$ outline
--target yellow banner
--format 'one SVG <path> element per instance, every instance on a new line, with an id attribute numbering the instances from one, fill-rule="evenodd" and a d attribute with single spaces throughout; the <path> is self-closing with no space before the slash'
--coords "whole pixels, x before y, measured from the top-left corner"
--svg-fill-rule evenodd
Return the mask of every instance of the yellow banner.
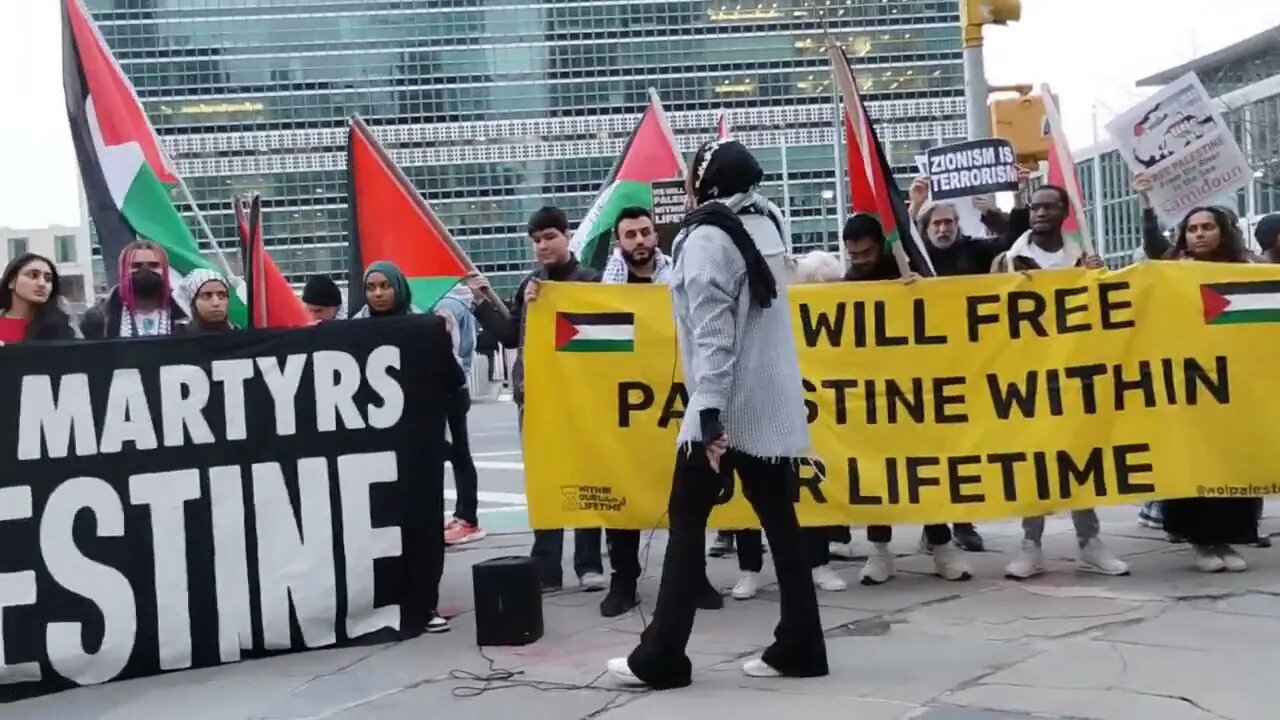
<path id="1" fill-rule="evenodd" d="M 1280 267 L 1252 265 L 1145 263 L 1119 272 L 1076 270 L 927 280 L 916 283 L 840 283 L 791 287 L 791 304 L 816 459 L 802 467 L 795 493 L 804 525 L 928 523 L 1006 518 L 1163 498 L 1250 496 L 1280 493 L 1280 368 Z M 666 287 L 549 284 L 530 308 L 525 353 L 527 403 L 524 424 L 525 463 L 531 522 L 535 528 L 588 527 L 649 528 L 663 523 L 685 394 Z M 712 527 L 755 527 L 754 515 L 738 490 L 732 502 L 715 510 Z"/>

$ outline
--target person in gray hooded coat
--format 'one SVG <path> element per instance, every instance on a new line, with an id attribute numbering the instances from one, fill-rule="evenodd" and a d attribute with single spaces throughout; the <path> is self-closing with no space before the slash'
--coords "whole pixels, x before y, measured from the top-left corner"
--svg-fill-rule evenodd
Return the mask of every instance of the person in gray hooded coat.
<path id="1" fill-rule="evenodd" d="M 769 540 L 780 586 L 782 615 L 772 644 L 759 659 L 748 660 L 743 669 L 749 677 L 816 677 L 829 673 L 816 595 L 788 487 L 801 459 L 813 455 L 786 286 L 785 221 L 777 207 L 753 191 L 763 178 L 762 168 L 746 148 L 733 140 L 719 140 L 703 145 L 694 156 L 687 189 L 696 207 L 688 214 L 673 246 L 672 303 L 689 399 L 678 436 L 672 489 L 668 507 L 670 533 L 656 608 L 637 648 L 628 657 L 609 660 L 608 671 L 620 683 L 662 689 L 688 686 L 693 669 L 686 653 L 705 567 L 705 536 L 708 518 L 714 506 L 732 497 L 735 472 Z"/>

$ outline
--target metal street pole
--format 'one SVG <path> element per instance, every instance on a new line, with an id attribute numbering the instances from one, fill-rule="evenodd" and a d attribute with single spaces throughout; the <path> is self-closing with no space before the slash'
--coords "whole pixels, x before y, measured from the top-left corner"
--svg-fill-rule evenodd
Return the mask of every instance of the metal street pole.
<path id="1" fill-rule="evenodd" d="M 988 98 L 990 93 L 985 72 L 983 47 L 980 41 L 976 45 L 963 47 L 963 65 L 966 90 L 966 116 L 969 139 L 977 139 L 991 137 L 990 114 L 988 108 Z"/>

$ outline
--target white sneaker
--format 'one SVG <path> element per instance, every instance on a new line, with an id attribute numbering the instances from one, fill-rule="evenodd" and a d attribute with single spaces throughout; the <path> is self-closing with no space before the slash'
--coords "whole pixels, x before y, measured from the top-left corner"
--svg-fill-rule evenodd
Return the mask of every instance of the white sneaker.
<path id="1" fill-rule="evenodd" d="M 936 575 L 948 581 L 966 581 L 972 578 L 970 569 L 965 560 L 961 551 L 949 544 L 933 546 L 933 558 Z"/>
<path id="2" fill-rule="evenodd" d="M 1091 538 L 1080 550 L 1078 567 L 1083 571 L 1113 576 L 1124 576 L 1129 574 L 1129 568 L 1127 564 L 1110 553 L 1099 538 Z"/>
<path id="3" fill-rule="evenodd" d="M 831 592 L 837 592 L 847 590 L 847 583 L 837 575 L 830 565 L 822 565 L 812 570 L 812 575 L 815 586 L 824 591 Z"/>
<path id="4" fill-rule="evenodd" d="M 758 573 L 745 570 L 731 591 L 731 596 L 737 600 L 745 600 L 753 598 L 757 595 L 760 587 L 760 582 Z"/>
<path id="5" fill-rule="evenodd" d="M 887 543 L 873 543 L 872 551 L 868 556 L 866 563 L 860 573 L 860 582 L 864 585 L 877 585 L 885 583 L 895 575 L 894 555 L 889 551 Z"/>
<path id="6" fill-rule="evenodd" d="M 1216 573 L 1224 571 L 1227 567 L 1223 557 L 1220 556 L 1215 546 L 1209 546 L 1195 545 L 1194 550 L 1196 556 L 1195 561 L 1196 568 L 1201 572 L 1208 573 Z"/>
<path id="7" fill-rule="evenodd" d="M 596 592 L 605 590 L 608 585 L 608 581 L 602 573 L 589 572 L 584 574 L 580 578 L 580 584 L 584 592 Z"/>
<path id="8" fill-rule="evenodd" d="M 643 687 L 647 684 L 638 678 L 631 670 L 628 663 L 627 658 L 615 658 L 608 661 L 607 666 L 607 672 L 616 682 L 624 686 L 637 687 Z"/>
<path id="9" fill-rule="evenodd" d="M 828 543 L 828 554 L 833 557 L 837 557 L 846 560 L 852 560 L 856 558 L 856 552 L 852 542 L 848 543 L 836 542 L 833 541 Z"/>
<path id="10" fill-rule="evenodd" d="M 1241 572 L 1246 571 L 1248 567 L 1245 560 L 1235 549 L 1228 545 L 1219 547 L 1219 555 L 1225 567 L 1225 570 L 1229 572 Z"/>
<path id="11" fill-rule="evenodd" d="M 1013 579 L 1027 579 L 1045 572 L 1045 567 L 1042 547 L 1033 540 L 1024 539 L 1018 553 L 1006 568 L 1006 577 Z"/>
<path id="12" fill-rule="evenodd" d="M 777 670 L 770 666 L 761 659 L 757 659 L 748 660 L 743 666 L 743 671 L 746 676 L 756 678 L 774 678 L 781 677 L 781 673 Z"/>

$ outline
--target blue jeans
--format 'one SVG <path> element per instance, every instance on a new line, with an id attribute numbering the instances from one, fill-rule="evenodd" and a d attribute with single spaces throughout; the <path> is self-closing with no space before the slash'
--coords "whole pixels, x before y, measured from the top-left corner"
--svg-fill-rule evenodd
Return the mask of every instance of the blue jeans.
<path id="1" fill-rule="evenodd" d="M 565 530 L 535 530 L 533 547 L 530 554 L 538 564 L 542 581 L 547 584 L 562 584 L 562 562 Z M 588 573 L 596 573 L 603 574 L 602 553 L 602 530 L 597 529 L 579 529 L 574 531 L 574 570 L 579 578 Z"/>

